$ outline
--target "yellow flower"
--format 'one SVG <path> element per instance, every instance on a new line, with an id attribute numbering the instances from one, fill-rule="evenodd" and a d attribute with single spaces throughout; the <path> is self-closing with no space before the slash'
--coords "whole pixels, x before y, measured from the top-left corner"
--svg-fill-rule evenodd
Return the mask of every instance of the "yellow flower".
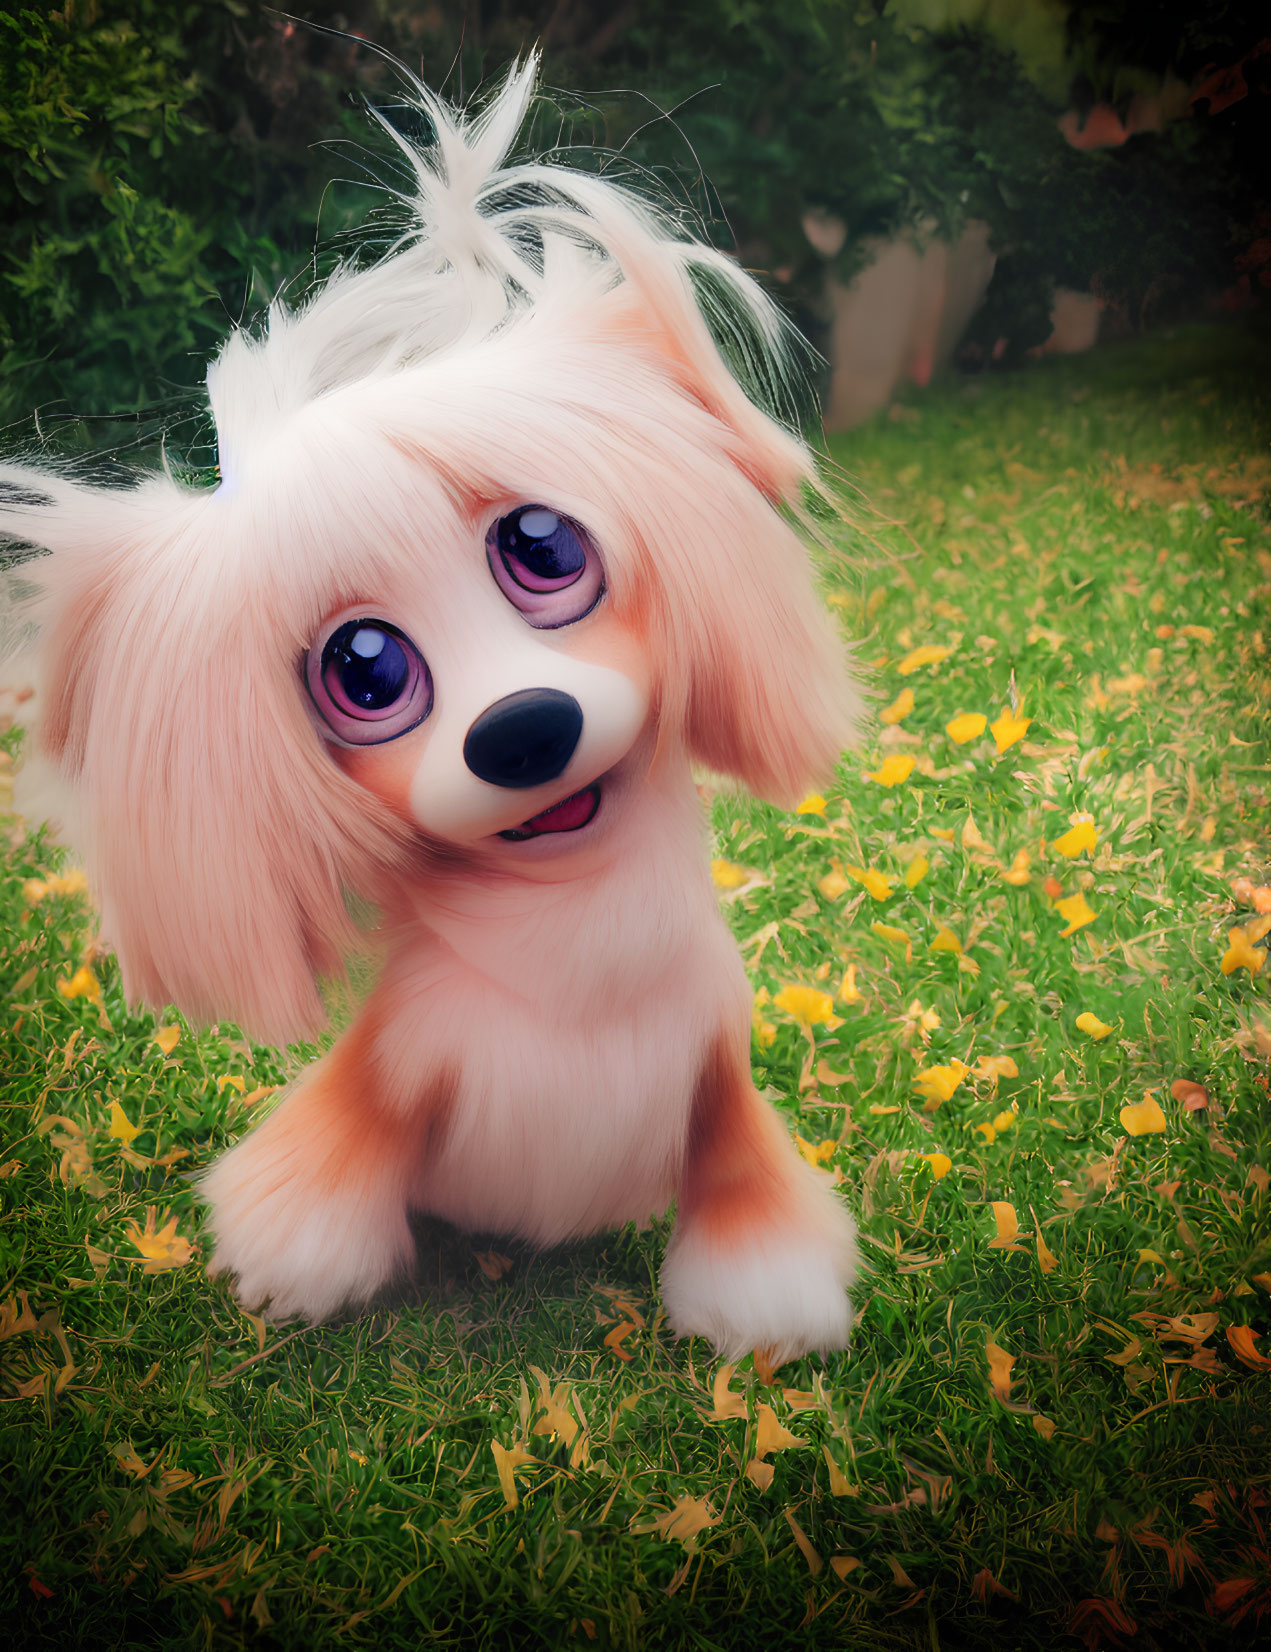
<path id="1" fill-rule="evenodd" d="M 1127 1133 L 1134 1136 L 1150 1133 L 1163 1133 L 1167 1127 L 1167 1121 L 1151 1091 L 1145 1091 L 1143 1102 L 1135 1104 L 1128 1104 L 1120 1109 L 1120 1119 Z"/>
<path id="2" fill-rule="evenodd" d="M 930 861 L 920 853 L 909 862 L 904 875 L 904 882 L 907 888 L 912 890 L 926 875 L 930 868 Z"/>
<path id="3" fill-rule="evenodd" d="M 1002 874 L 1004 881 L 1014 886 L 1023 886 L 1028 883 L 1031 860 L 1027 851 L 1021 850 L 1015 854 L 1011 867 Z"/>
<path id="4" fill-rule="evenodd" d="M 95 1002 L 101 1002 L 101 989 L 92 971 L 87 965 L 83 965 L 67 980 L 58 980 L 57 991 L 68 1000 L 82 996 L 86 997 Z"/>
<path id="5" fill-rule="evenodd" d="M 885 725 L 894 725 L 899 723 L 913 712 L 915 702 L 912 689 L 906 687 L 892 704 L 880 712 L 880 721 Z"/>
<path id="6" fill-rule="evenodd" d="M 951 652 L 950 648 L 937 645 L 923 645 L 910 652 L 897 666 L 899 674 L 907 676 L 923 666 L 936 664 L 943 660 Z"/>
<path id="7" fill-rule="evenodd" d="M 904 782 L 909 776 L 915 765 L 915 757 L 910 754 L 890 754 L 882 760 L 878 770 L 866 773 L 866 778 L 884 787 L 891 788 Z"/>
<path id="8" fill-rule="evenodd" d="M 1087 1034 L 1094 1040 L 1100 1040 L 1106 1037 L 1113 1031 L 1113 1027 L 1104 1023 L 1091 1012 L 1084 1012 L 1076 1018 L 1076 1027 Z"/>
<path id="9" fill-rule="evenodd" d="M 153 1041 L 165 1056 L 170 1056 L 180 1037 L 180 1025 L 172 1024 L 157 1029 Z"/>
<path id="10" fill-rule="evenodd" d="M 1098 914 L 1090 908 L 1082 892 L 1072 896 L 1055 902 L 1055 909 L 1067 922 L 1067 927 L 1061 931 L 1061 938 L 1066 938 L 1082 927 L 1094 921 Z"/>
<path id="11" fill-rule="evenodd" d="M 1242 968 L 1247 969 L 1251 976 L 1261 973 L 1267 955 L 1267 949 L 1252 946 L 1249 937 L 1244 929 L 1237 927 L 1228 931 L 1229 948 L 1221 962 L 1221 972 L 1227 976 Z"/>
<path id="12" fill-rule="evenodd" d="M 1003 753 L 1011 746 L 1023 738 L 1033 719 L 1019 717 L 1007 710 L 1003 710 L 999 718 L 989 726 L 989 731 L 993 736 L 999 754 Z"/>
<path id="13" fill-rule="evenodd" d="M 1052 846 L 1060 854 L 1066 858 L 1074 858 L 1083 851 L 1093 852 L 1098 840 L 1098 829 L 1094 826 L 1093 817 L 1087 814 L 1075 814 L 1070 817 L 1072 824 L 1071 829 L 1055 841 Z"/>
<path id="14" fill-rule="evenodd" d="M 957 716 L 946 725 L 946 731 L 952 740 L 959 744 L 967 743 L 983 734 L 987 725 L 987 717 L 982 713 L 968 713 Z"/>
<path id="15" fill-rule="evenodd" d="M 929 950 L 939 952 L 947 951 L 959 956 L 963 950 L 961 942 L 953 932 L 947 928 L 940 927 L 930 945 Z"/>
<path id="16" fill-rule="evenodd" d="M 795 812 L 800 815 L 809 814 L 825 815 L 827 806 L 826 799 L 819 794 L 808 794 L 798 805 Z"/>
<path id="17" fill-rule="evenodd" d="M 839 1001 L 845 1004 L 853 1004 L 861 1001 L 862 996 L 857 985 L 857 964 L 849 964 L 840 984 L 836 995 Z"/>
<path id="18" fill-rule="evenodd" d="M 717 887 L 723 890 L 733 890 L 743 885 L 753 875 L 745 868 L 724 859 L 712 859 L 711 864 L 712 879 Z"/>
<path id="19" fill-rule="evenodd" d="M 956 1059 L 948 1064 L 932 1066 L 918 1073 L 913 1086 L 923 1095 L 926 1111 L 934 1111 L 940 1105 L 949 1100 L 961 1084 L 969 1069 L 964 1062 Z"/>
<path id="20" fill-rule="evenodd" d="M 947 1174 L 952 1167 L 952 1161 L 946 1154 L 938 1151 L 931 1153 L 921 1153 L 916 1155 L 928 1164 L 935 1180 L 940 1180 Z"/>
<path id="21" fill-rule="evenodd" d="M 773 1000 L 775 1006 L 790 1015 L 802 1025 L 809 1026 L 826 1023 L 833 1018 L 833 1000 L 829 995 L 814 988 L 801 985 L 788 985 L 776 994 Z"/>
<path id="22" fill-rule="evenodd" d="M 882 873 L 874 869 L 849 866 L 845 868 L 846 875 L 861 884 L 874 899 L 881 902 L 887 900 L 893 892 L 890 880 Z"/>
<path id="23" fill-rule="evenodd" d="M 992 1122 L 994 1130 L 1000 1134 L 1013 1127 L 1016 1122 L 1016 1116 L 1012 1110 L 1004 1110 L 994 1117 Z"/>
<path id="24" fill-rule="evenodd" d="M 931 835 L 943 841 L 949 842 L 953 842 L 956 834 L 953 828 L 945 828 L 934 826 L 930 827 Z"/>

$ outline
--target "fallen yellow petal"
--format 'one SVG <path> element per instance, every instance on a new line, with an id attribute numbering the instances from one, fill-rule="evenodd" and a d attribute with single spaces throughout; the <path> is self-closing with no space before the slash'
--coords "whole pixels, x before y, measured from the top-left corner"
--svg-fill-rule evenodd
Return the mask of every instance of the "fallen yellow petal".
<path id="1" fill-rule="evenodd" d="M 1016 1116 L 1014 1112 L 1009 1110 L 1005 1110 L 994 1117 L 992 1123 L 995 1131 L 1000 1134 L 1012 1128 L 1016 1122 Z"/>
<path id="2" fill-rule="evenodd" d="M 1251 976 L 1261 973 L 1267 954 L 1267 949 L 1254 947 L 1244 929 L 1237 927 L 1228 931 L 1229 947 L 1221 962 L 1221 972 L 1227 976 L 1242 968 L 1247 969 Z"/>
<path id="3" fill-rule="evenodd" d="M 823 1444 L 823 1453 L 829 1472 L 829 1483 L 831 1495 L 838 1497 L 852 1494 L 852 1487 L 831 1453 L 828 1444 Z"/>
<path id="4" fill-rule="evenodd" d="M 926 875 L 930 868 L 930 862 L 924 855 L 918 854 L 909 862 L 904 875 L 904 882 L 907 888 L 912 890 Z"/>
<path id="5" fill-rule="evenodd" d="M 1048 1247 L 1039 1231 L 1036 1236 L 1036 1250 L 1039 1267 L 1044 1274 L 1048 1274 L 1054 1271 L 1058 1265 L 1057 1259 Z"/>
<path id="6" fill-rule="evenodd" d="M 912 955 L 912 944 L 909 936 L 903 928 L 875 921 L 871 925 L 871 931 L 881 939 L 893 944 L 902 945 L 906 948 L 906 955 L 907 961 Z"/>
<path id="7" fill-rule="evenodd" d="M 833 1017 L 833 999 L 827 994 L 814 988 L 795 984 L 784 987 L 772 1000 L 775 1006 L 789 1014 L 804 1026 L 823 1024 Z"/>
<path id="8" fill-rule="evenodd" d="M 960 744 L 967 743 L 983 734 L 987 725 L 986 715 L 979 713 L 968 713 L 957 716 L 946 725 L 946 731 L 951 739 Z"/>
<path id="9" fill-rule="evenodd" d="M 110 1109 L 111 1120 L 109 1133 L 112 1138 L 120 1140 L 124 1145 L 128 1145 L 140 1132 L 140 1127 L 133 1125 L 128 1119 L 119 1101 L 112 1101 Z"/>
<path id="10" fill-rule="evenodd" d="M 1084 851 L 1092 853 L 1097 844 L 1098 832 L 1091 816 L 1082 814 L 1072 816 L 1073 823 L 1071 829 L 1053 842 L 1053 849 L 1066 858 L 1074 858 Z"/>
<path id="11" fill-rule="evenodd" d="M 921 1153 L 916 1155 L 928 1164 L 934 1179 L 938 1181 L 944 1177 L 952 1167 L 952 1160 L 944 1153 L 938 1151 L 931 1153 Z"/>
<path id="12" fill-rule="evenodd" d="M 689 1553 L 695 1549 L 698 1533 L 718 1523 L 719 1518 L 706 1500 L 683 1495 L 677 1499 L 673 1508 L 662 1513 L 651 1522 L 631 1525 L 632 1532 L 639 1535 L 655 1532 L 664 1538 L 681 1542 Z"/>
<path id="13" fill-rule="evenodd" d="M 993 735 L 999 755 L 1024 737 L 1033 719 L 1018 717 L 1005 709 L 999 718 L 989 726 L 989 732 Z"/>
<path id="14" fill-rule="evenodd" d="M 972 1126 L 973 1130 L 983 1135 L 987 1144 L 991 1145 L 996 1139 L 997 1133 L 996 1129 L 991 1123 L 977 1123 Z"/>
<path id="15" fill-rule="evenodd" d="M 246 1094 L 246 1086 L 243 1077 L 237 1074 L 226 1074 L 218 1077 L 216 1081 L 216 1087 L 218 1096 L 225 1087 L 235 1088 L 241 1096 Z"/>
<path id="16" fill-rule="evenodd" d="M 904 782 L 914 769 L 916 758 L 911 754 L 900 754 L 894 753 L 886 756 L 877 770 L 866 774 L 866 778 L 884 787 L 893 787 Z"/>
<path id="17" fill-rule="evenodd" d="M 800 815 L 813 814 L 824 816 L 827 808 L 826 800 L 822 795 L 813 793 L 804 797 L 797 807 L 795 812 Z"/>
<path id="18" fill-rule="evenodd" d="M 896 725 L 913 712 L 915 702 L 912 688 L 905 687 L 895 701 L 880 713 L 880 721 L 885 725 Z"/>
<path id="19" fill-rule="evenodd" d="M 863 886 L 874 900 L 883 901 L 889 898 L 893 892 L 890 880 L 883 874 L 875 869 L 850 866 L 844 868 L 848 876 Z"/>
<path id="20" fill-rule="evenodd" d="M 519 1502 L 519 1495 L 514 1476 L 517 1469 L 534 1463 L 536 1459 L 521 1446 L 506 1448 L 496 1441 L 490 1443 L 505 1504 L 507 1510 L 515 1509 Z"/>
<path id="21" fill-rule="evenodd" d="M 783 1511 L 799 1549 L 808 1567 L 810 1575 L 814 1577 L 819 1574 L 823 1566 L 822 1558 L 795 1519 L 789 1508 Z"/>
<path id="22" fill-rule="evenodd" d="M 916 1075 L 913 1086 L 924 1096 L 927 1111 L 932 1111 L 951 1098 L 963 1081 L 969 1069 L 964 1062 L 955 1059 L 951 1063 L 929 1067 Z"/>
<path id="23" fill-rule="evenodd" d="M 837 900 L 850 886 L 850 882 L 839 869 L 833 869 L 819 880 L 817 886 L 824 898 L 828 900 Z"/>
<path id="24" fill-rule="evenodd" d="M 806 1438 L 798 1437 L 784 1428 L 769 1405 L 761 1401 L 756 1408 L 757 1433 L 756 1437 L 755 1456 L 762 1459 L 774 1451 L 804 1447 L 809 1443 Z"/>
<path id="25" fill-rule="evenodd" d="M 1000 1077 L 1019 1077 L 1018 1068 L 1014 1059 L 1005 1055 L 981 1056 L 977 1063 L 977 1076 L 991 1080 L 995 1090 Z"/>
<path id="26" fill-rule="evenodd" d="M 147 1259 L 143 1272 L 148 1274 L 186 1265 L 192 1260 L 193 1252 L 191 1244 L 177 1233 L 177 1219 L 174 1215 L 156 1232 L 157 1213 L 154 1207 L 148 1207 L 145 1214 L 146 1219 L 144 1230 L 132 1219 L 127 1224 L 128 1241 Z"/>
<path id="27" fill-rule="evenodd" d="M 923 666 L 937 664 L 950 654 L 950 648 L 937 645 L 922 645 L 909 653 L 896 667 L 899 674 L 907 676 Z"/>
<path id="28" fill-rule="evenodd" d="M 1017 1216 L 1013 1203 L 994 1201 L 992 1205 L 997 1231 L 995 1237 L 988 1241 L 988 1248 L 998 1249 L 1021 1248 L 1015 1243 L 1020 1236 Z"/>
<path id="29" fill-rule="evenodd" d="M 1082 892 L 1055 902 L 1055 910 L 1067 921 L 1067 927 L 1061 931 L 1061 938 L 1066 938 L 1082 927 L 1094 921 L 1098 914 L 1091 909 Z"/>
<path id="30" fill-rule="evenodd" d="M 1121 1124 L 1130 1136 L 1137 1136 L 1150 1133 L 1163 1133 L 1167 1127 L 1166 1118 L 1151 1091 L 1145 1091 L 1143 1102 L 1125 1105 L 1120 1111 Z"/>
<path id="31" fill-rule="evenodd" d="M 848 966 L 840 984 L 836 995 L 839 1001 L 845 1004 L 853 1004 L 861 1001 L 862 996 L 857 985 L 857 965 L 853 963 Z"/>
<path id="32" fill-rule="evenodd" d="M 1011 1371 L 1016 1358 L 997 1344 L 990 1333 L 986 1338 L 986 1347 L 991 1387 L 995 1396 L 1002 1401 L 1009 1401 L 1011 1382 Z"/>
<path id="33" fill-rule="evenodd" d="M 181 1029 L 176 1023 L 157 1029 L 153 1041 L 165 1056 L 169 1056 L 179 1040 Z"/>
<path id="34" fill-rule="evenodd" d="M 1076 1018 L 1076 1027 L 1097 1041 L 1107 1037 L 1113 1032 L 1113 1027 L 1103 1022 L 1091 1012 L 1084 1012 Z"/>
<path id="35" fill-rule="evenodd" d="M 732 890 L 740 887 L 750 879 L 753 875 L 748 869 L 724 859 L 712 859 L 711 864 L 712 879 L 717 887 L 723 890 Z"/>
<path id="36" fill-rule="evenodd" d="M 835 1139 L 827 1138 L 814 1145 L 796 1133 L 794 1139 L 800 1153 L 808 1163 L 818 1168 L 833 1156 L 838 1144 Z"/>
<path id="37" fill-rule="evenodd" d="M 58 980 L 57 989 L 61 996 L 69 1000 L 83 996 L 95 1002 L 100 1002 L 101 994 L 100 986 L 92 971 L 87 965 L 83 965 L 67 980 Z"/>
<path id="38" fill-rule="evenodd" d="M 736 1368 L 732 1363 L 724 1363 L 717 1369 L 712 1383 L 713 1421 L 721 1421 L 747 1418 L 748 1414 L 744 1398 L 731 1390 L 730 1384 Z"/>
<path id="39" fill-rule="evenodd" d="M 1021 850 L 1016 853 L 1010 868 L 1002 874 L 1004 881 L 1014 886 L 1022 886 L 1028 884 L 1031 859 L 1027 851 Z"/>
<path id="40" fill-rule="evenodd" d="M 1226 1337 L 1234 1353 L 1245 1365 L 1255 1370 L 1271 1370 L 1271 1360 L 1259 1352 L 1254 1345 L 1258 1333 L 1248 1326 L 1227 1326 Z"/>
<path id="41" fill-rule="evenodd" d="M 962 944 L 954 933 L 946 927 L 940 927 L 937 932 L 929 947 L 929 951 L 944 952 L 950 952 L 959 956 L 963 952 Z"/>
<path id="42" fill-rule="evenodd" d="M 962 846 L 969 851 L 993 854 L 992 847 L 979 831 L 975 824 L 973 817 L 969 816 L 962 830 L 961 839 Z"/>

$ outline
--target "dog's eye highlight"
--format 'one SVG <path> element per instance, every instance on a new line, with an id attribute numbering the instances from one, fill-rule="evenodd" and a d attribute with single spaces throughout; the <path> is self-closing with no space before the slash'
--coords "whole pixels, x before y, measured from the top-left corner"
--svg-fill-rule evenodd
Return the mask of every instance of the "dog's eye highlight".
<path id="1" fill-rule="evenodd" d="M 571 624 L 590 612 L 604 594 L 604 570 L 598 555 L 583 527 L 543 505 L 526 505 L 495 520 L 486 537 L 486 549 L 490 568 L 501 590 L 531 625 L 545 630 Z"/>
<path id="2" fill-rule="evenodd" d="M 306 657 L 305 676 L 309 694 L 321 718 L 338 737 L 351 744 L 368 745 L 390 741 L 419 724 L 431 711 L 433 696 L 431 676 L 422 656 L 404 632 L 382 619 L 361 617 L 340 622 Z"/>

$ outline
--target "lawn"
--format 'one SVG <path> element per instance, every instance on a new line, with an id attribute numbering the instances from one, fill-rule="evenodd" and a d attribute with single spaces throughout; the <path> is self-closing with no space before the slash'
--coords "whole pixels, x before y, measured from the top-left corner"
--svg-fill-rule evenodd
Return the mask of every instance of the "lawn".
<path id="1" fill-rule="evenodd" d="M 666 1332 L 655 1283 L 666 1231 L 621 1233 L 552 1255 L 423 1229 L 416 1278 L 373 1311 L 337 1326 L 272 1325 L 239 1310 L 223 1282 L 208 1283 L 191 1176 L 257 1115 L 313 1050 L 272 1051 L 128 1009 L 76 878 L 42 835 L 0 823 L 0 1040 L 5 1132 L 0 1158 L 0 1419 L 7 1509 L 0 1537 L 0 1613 L 24 1647 L 809 1647 L 1221 1647 L 1252 1642 L 1271 1617 L 1271 1062 L 1268 720 L 1271 713 L 1271 352 L 1251 334 L 1204 329 L 934 391 L 834 443 L 852 519 L 828 588 L 872 688 L 870 725 L 832 787 L 791 814 L 728 796 L 713 800 L 715 878 L 755 984 L 754 1070 L 860 1218 L 863 1264 L 852 1353 L 771 1370 L 728 1366 Z"/>

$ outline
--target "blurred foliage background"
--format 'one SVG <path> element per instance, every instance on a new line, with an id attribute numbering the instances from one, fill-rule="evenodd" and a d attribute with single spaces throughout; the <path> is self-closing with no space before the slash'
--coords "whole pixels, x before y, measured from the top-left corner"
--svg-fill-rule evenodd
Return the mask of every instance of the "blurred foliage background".
<path id="1" fill-rule="evenodd" d="M 999 262 L 972 334 L 1010 341 L 1009 362 L 1046 337 L 1054 284 L 1097 292 L 1123 329 L 1135 330 L 1224 300 L 1232 308 L 1271 297 L 1271 222 L 1266 181 L 1271 44 L 1263 0 L 1141 6 L 1103 0 L 607 0 L 313 0 L 301 22 L 249 0 L 66 0 L 63 5 L 7 3 L 0 17 L 0 421 L 22 440 L 38 407 L 41 433 L 64 421 L 66 439 L 101 447 L 151 435 L 178 430 L 209 353 L 232 325 L 342 252 L 341 236 L 384 197 L 366 183 L 392 175 L 361 107 L 399 102 L 402 82 L 378 45 L 453 97 L 464 97 L 535 41 L 544 45 L 546 84 L 565 89 L 538 113 L 538 142 L 582 141 L 655 175 L 716 239 L 771 275 L 816 343 L 827 267 L 801 228 L 810 208 L 834 215 L 848 230 L 834 273 L 849 278 L 872 238 L 904 232 L 953 238 L 971 217 L 988 221 Z M 1098 105 L 1119 115 L 1172 87 L 1176 117 L 1115 147 L 1079 149 L 1062 134 L 1060 115 L 1081 121 Z"/>

